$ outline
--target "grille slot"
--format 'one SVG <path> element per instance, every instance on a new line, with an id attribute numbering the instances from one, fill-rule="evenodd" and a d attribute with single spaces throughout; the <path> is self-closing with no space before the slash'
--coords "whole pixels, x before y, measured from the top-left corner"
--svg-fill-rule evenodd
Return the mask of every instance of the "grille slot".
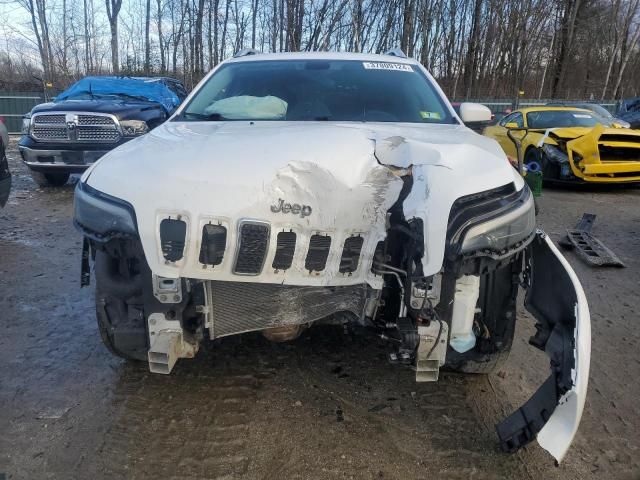
<path id="1" fill-rule="evenodd" d="M 295 251 L 296 239 L 296 234 L 293 232 L 283 232 L 278 232 L 276 251 L 272 265 L 273 269 L 285 270 L 291 267 Z"/>
<path id="2" fill-rule="evenodd" d="M 78 134 L 77 139 L 80 141 L 86 141 L 93 140 L 113 142 L 117 141 L 119 137 L 119 133 L 115 130 L 98 127 L 90 127 L 82 126 L 78 128 Z"/>
<path id="3" fill-rule="evenodd" d="M 344 245 L 339 268 L 339 273 L 350 273 L 355 272 L 358 268 L 360 255 L 364 239 L 360 236 L 353 236 L 346 239 Z"/>
<path id="4" fill-rule="evenodd" d="M 66 127 L 50 127 L 34 126 L 32 133 L 35 138 L 42 139 L 57 139 L 68 140 L 68 133 Z"/>
<path id="5" fill-rule="evenodd" d="M 78 116 L 78 125 L 83 126 L 89 125 L 93 126 L 100 125 L 107 125 L 111 126 L 115 123 L 113 121 L 110 117 L 95 115 L 88 115 L 84 114 Z"/>
<path id="6" fill-rule="evenodd" d="M 308 253 L 305 262 L 305 268 L 309 271 L 323 271 L 326 265 L 331 243 L 331 236 L 315 234 L 311 236 Z"/>
<path id="7" fill-rule="evenodd" d="M 60 124 L 65 125 L 65 114 L 55 114 L 53 115 L 39 115 L 34 118 L 34 124 Z"/>
<path id="8" fill-rule="evenodd" d="M 262 270 L 268 248 L 270 231 L 269 225 L 263 223 L 253 222 L 245 222 L 241 224 L 239 231 L 239 243 L 234 270 L 234 273 L 242 275 L 258 275 Z"/>
<path id="9" fill-rule="evenodd" d="M 225 253 L 227 234 L 227 230 L 224 226 L 218 225 L 208 224 L 203 227 L 200 253 L 199 258 L 200 263 L 213 266 L 221 264 Z"/>
<path id="10" fill-rule="evenodd" d="M 181 220 L 168 218 L 169 219 L 163 219 L 160 224 L 160 236 L 162 252 L 165 259 L 171 262 L 175 262 L 183 258 L 186 235 L 186 222 Z"/>

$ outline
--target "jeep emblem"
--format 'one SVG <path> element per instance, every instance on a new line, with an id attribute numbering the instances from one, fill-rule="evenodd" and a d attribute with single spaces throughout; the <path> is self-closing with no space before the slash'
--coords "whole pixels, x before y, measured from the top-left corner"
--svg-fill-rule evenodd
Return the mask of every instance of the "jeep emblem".
<path id="1" fill-rule="evenodd" d="M 312 213 L 312 208 L 307 205 L 302 205 L 295 203 L 294 204 L 286 203 L 283 199 L 279 199 L 277 203 L 271 206 L 270 208 L 273 213 L 291 213 L 295 215 L 299 214 L 301 218 L 308 216 Z"/>

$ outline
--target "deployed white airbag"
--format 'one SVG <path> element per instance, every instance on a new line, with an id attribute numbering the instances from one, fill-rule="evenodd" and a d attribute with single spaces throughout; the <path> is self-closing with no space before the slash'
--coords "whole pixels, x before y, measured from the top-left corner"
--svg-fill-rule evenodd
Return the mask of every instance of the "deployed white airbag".
<path id="1" fill-rule="evenodd" d="M 245 119 L 258 120 L 280 120 L 285 118 L 287 111 L 288 104 L 283 100 L 274 96 L 257 97 L 253 96 L 235 96 L 216 101 L 204 109 L 204 113 L 208 115 L 218 114 L 226 119 L 239 120 Z"/>

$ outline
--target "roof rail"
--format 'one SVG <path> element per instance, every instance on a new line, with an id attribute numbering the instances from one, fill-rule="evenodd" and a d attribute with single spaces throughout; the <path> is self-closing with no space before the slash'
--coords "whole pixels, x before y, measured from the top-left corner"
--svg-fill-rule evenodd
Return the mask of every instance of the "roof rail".
<path id="1" fill-rule="evenodd" d="M 385 51 L 385 55 L 395 56 L 401 58 L 407 58 L 407 55 L 398 47 L 396 47 L 392 49 L 386 52 Z"/>
<path id="2" fill-rule="evenodd" d="M 240 50 L 233 55 L 233 58 L 235 58 L 252 55 L 256 55 L 261 53 L 261 52 L 255 49 L 251 48 L 245 48 Z"/>

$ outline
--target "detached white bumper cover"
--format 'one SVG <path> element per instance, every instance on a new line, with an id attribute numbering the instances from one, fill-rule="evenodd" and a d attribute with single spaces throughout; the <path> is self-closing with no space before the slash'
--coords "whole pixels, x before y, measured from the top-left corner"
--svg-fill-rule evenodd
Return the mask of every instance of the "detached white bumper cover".
<path id="1" fill-rule="evenodd" d="M 525 280 L 528 284 L 525 306 L 536 319 L 536 335 L 529 340 L 531 344 L 545 351 L 551 361 L 551 375 L 526 403 L 496 427 L 504 451 L 514 451 L 534 439 L 559 462 L 563 459 L 572 442 L 579 425 L 586 397 L 590 363 L 591 341 L 590 315 L 584 291 L 573 269 L 544 232 L 538 231 L 537 237 L 532 243 L 527 263 Z"/>

